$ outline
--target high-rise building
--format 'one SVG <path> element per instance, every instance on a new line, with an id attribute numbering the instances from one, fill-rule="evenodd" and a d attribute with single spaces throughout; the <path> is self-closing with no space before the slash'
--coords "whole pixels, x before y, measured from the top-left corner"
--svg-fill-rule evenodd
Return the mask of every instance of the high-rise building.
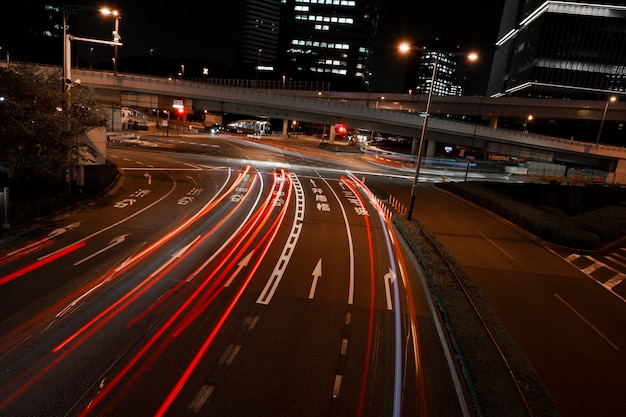
<path id="1" fill-rule="evenodd" d="M 626 1 L 609 0 L 597 1 L 589 0 L 577 1 L 506 0 L 488 86 L 488 96 L 555 97 L 601 99 L 612 93 L 626 91 Z"/>
<path id="2" fill-rule="evenodd" d="M 280 0 L 241 0 L 240 6 L 238 26 L 237 61 L 238 66 L 256 67 L 256 71 L 271 69 L 275 63 L 277 51 L 280 14 L 281 5 Z"/>
<path id="3" fill-rule="evenodd" d="M 379 0 L 281 0 L 281 16 L 276 63 L 279 71 L 293 79 L 304 80 L 322 80 L 331 82 L 331 88 L 344 89 L 367 89 L 370 81 L 372 60 L 379 15 Z"/>
<path id="4" fill-rule="evenodd" d="M 423 43 L 423 45 L 426 49 L 422 52 L 419 58 L 419 71 L 417 75 L 417 82 L 415 88 L 415 93 L 420 94 L 428 94 L 431 87 L 433 71 L 436 62 L 437 66 L 434 83 L 432 90 L 434 95 L 445 96 L 459 96 L 463 95 L 464 87 L 462 83 L 458 78 L 457 70 L 459 61 L 458 47 L 441 41 L 439 38 Z"/>

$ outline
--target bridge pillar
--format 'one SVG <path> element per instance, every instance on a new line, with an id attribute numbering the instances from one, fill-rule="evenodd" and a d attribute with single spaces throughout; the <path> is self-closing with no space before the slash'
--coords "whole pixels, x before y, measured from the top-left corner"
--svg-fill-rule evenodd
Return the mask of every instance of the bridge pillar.
<path id="1" fill-rule="evenodd" d="M 618 184 L 622 185 L 626 184 L 626 160 L 620 158 L 617 162 L 614 173 L 610 173 L 607 179 L 607 183 L 612 184 Z"/>
<path id="2" fill-rule="evenodd" d="M 283 136 L 287 136 L 288 132 L 289 121 L 286 119 L 284 119 L 283 122 L 282 130 L 282 134 Z"/>
<path id="3" fill-rule="evenodd" d="M 489 122 L 489 127 L 496 129 L 498 124 L 498 116 L 492 115 Z"/>
<path id="4" fill-rule="evenodd" d="M 425 157 L 429 158 L 433 158 L 435 155 L 435 151 L 437 143 L 436 141 L 432 140 L 428 140 L 426 146 L 427 144 L 426 150 Z"/>
<path id="5" fill-rule="evenodd" d="M 329 128 L 329 142 L 330 144 L 334 144 L 334 142 L 336 134 L 335 126 L 334 125 L 330 125 Z"/>

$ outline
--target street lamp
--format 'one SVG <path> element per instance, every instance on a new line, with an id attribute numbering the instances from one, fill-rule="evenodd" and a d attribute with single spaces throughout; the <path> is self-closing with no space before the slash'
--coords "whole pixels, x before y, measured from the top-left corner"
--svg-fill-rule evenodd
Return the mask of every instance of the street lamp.
<path id="1" fill-rule="evenodd" d="M 99 40 L 79 37 L 71 35 L 67 32 L 68 21 L 70 14 L 74 13 L 78 10 L 89 9 L 91 8 L 87 6 L 72 6 L 67 10 L 64 3 L 62 10 L 63 18 L 63 84 L 62 82 L 64 92 L 68 93 L 71 86 L 71 41 L 79 41 L 98 44 L 102 44 L 115 46 L 116 56 L 117 54 L 117 47 L 122 45 L 118 31 L 119 27 L 119 17 L 117 11 L 111 11 L 107 9 L 100 9 L 101 13 L 106 14 L 110 14 L 116 16 L 116 29 L 113 33 L 113 40 L 109 41 Z M 117 67 L 117 60 L 116 58 L 113 59 L 115 70 Z"/>
<path id="2" fill-rule="evenodd" d="M 415 201 L 415 197 L 417 188 L 421 161 L 421 157 L 425 135 L 427 128 L 427 124 L 429 116 L 433 92 L 436 78 L 440 55 L 466 56 L 468 60 L 473 61 L 477 60 L 479 56 L 475 53 L 443 52 L 436 50 L 435 56 L 430 84 L 427 99 L 426 107 L 418 146 L 415 173 L 411 191 L 409 207 L 407 213 L 407 220 L 411 220 Z M 408 53 L 413 47 L 409 44 L 405 42 L 399 45 L 399 49 L 400 53 Z M 425 52 L 429 50 L 420 47 L 420 51 Z"/>
<path id="3" fill-rule="evenodd" d="M 599 146 L 599 143 L 603 126 L 606 116 L 608 108 L 610 102 L 614 102 L 617 101 L 617 97 L 613 96 L 611 96 L 607 101 L 605 105 L 604 111 L 596 141 L 596 146 Z"/>
<path id="4" fill-rule="evenodd" d="M 120 15 L 117 10 L 112 10 L 105 7 L 100 9 L 100 13 L 107 16 L 113 16 L 115 19 L 115 28 L 112 33 L 113 37 L 113 42 L 118 44 L 121 40 L 121 37 L 119 33 L 119 25 Z M 118 49 L 119 45 L 115 44 L 114 47 L 114 72 L 117 73 Z"/>
<path id="5" fill-rule="evenodd" d="M 527 128 L 528 122 L 532 121 L 534 117 L 532 114 L 530 114 L 524 119 L 523 126 L 523 131 L 521 131 L 525 134 L 528 133 L 528 129 Z"/>
<path id="6" fill-rule="evenodd" d="M 151 75 L 152 71 L 152 59 L 154 50 L 152 47 L 149 51 L 149 75 Z"/>

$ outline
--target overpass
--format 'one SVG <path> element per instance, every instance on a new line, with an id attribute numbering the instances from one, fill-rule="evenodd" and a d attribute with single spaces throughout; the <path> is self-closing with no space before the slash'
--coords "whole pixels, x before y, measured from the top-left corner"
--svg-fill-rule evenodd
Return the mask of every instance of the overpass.
<path id="1" fill-rule="evenodd" d="M 236 80 L 220 80 L 221 84 L 119 73 L 76 69 L 72 69 L 72 76 L 84 85 L 94 88 L 99 98 L 107 103 L 143 109 L 171 109 L 174 99 L 183 100 L 186 106 L 198 110 L 266 117 L 285 120 L 283 130 L 287 127 L 286 120 L 292 120 L 329 125 L 344 123 L 352 127 L 410 137 L 419 137 L 423 121 L 426 97 L 421 95 L 333 92 L 325 90 L 297 90 L 282 88 L 286 84 L 260 82 L 254 85 L 242 85 Z M 499 117 L 525 117 L 530 114 L 548 118 L 601 120 L 605 112 L 605 101 L 470 97 L 434 97 L 431 106 L 431 116 L 428 122 L 426 156 L 433 156 L 435 142 L 444 142 L 485 149 L 492 153 L 518 156 L 547 163 L 583 166 L 607 172 L 606 183 L 626 184 L 626 147 L 606 145 L 526 133 L 496 127 Z M 491 121 L 489 127 L 436 116 L 450 114 L 488 117 Z M 616 102 L 606 112 L 605 120 L 618 121 L 626 120 L 626 103 Z"/>

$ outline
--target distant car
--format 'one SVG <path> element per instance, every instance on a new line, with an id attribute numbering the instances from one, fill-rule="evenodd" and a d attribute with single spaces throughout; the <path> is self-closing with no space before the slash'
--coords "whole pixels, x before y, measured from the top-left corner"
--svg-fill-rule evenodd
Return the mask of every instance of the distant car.
<path id="1" fill-rule="evenodd" d="M 223 129 L 221 124 L 217 123 L 214 123 L 214 124 L 207 126 L 204 127 L 204 131 L 205 133 L 216 134 L 221 130 Z"/>

